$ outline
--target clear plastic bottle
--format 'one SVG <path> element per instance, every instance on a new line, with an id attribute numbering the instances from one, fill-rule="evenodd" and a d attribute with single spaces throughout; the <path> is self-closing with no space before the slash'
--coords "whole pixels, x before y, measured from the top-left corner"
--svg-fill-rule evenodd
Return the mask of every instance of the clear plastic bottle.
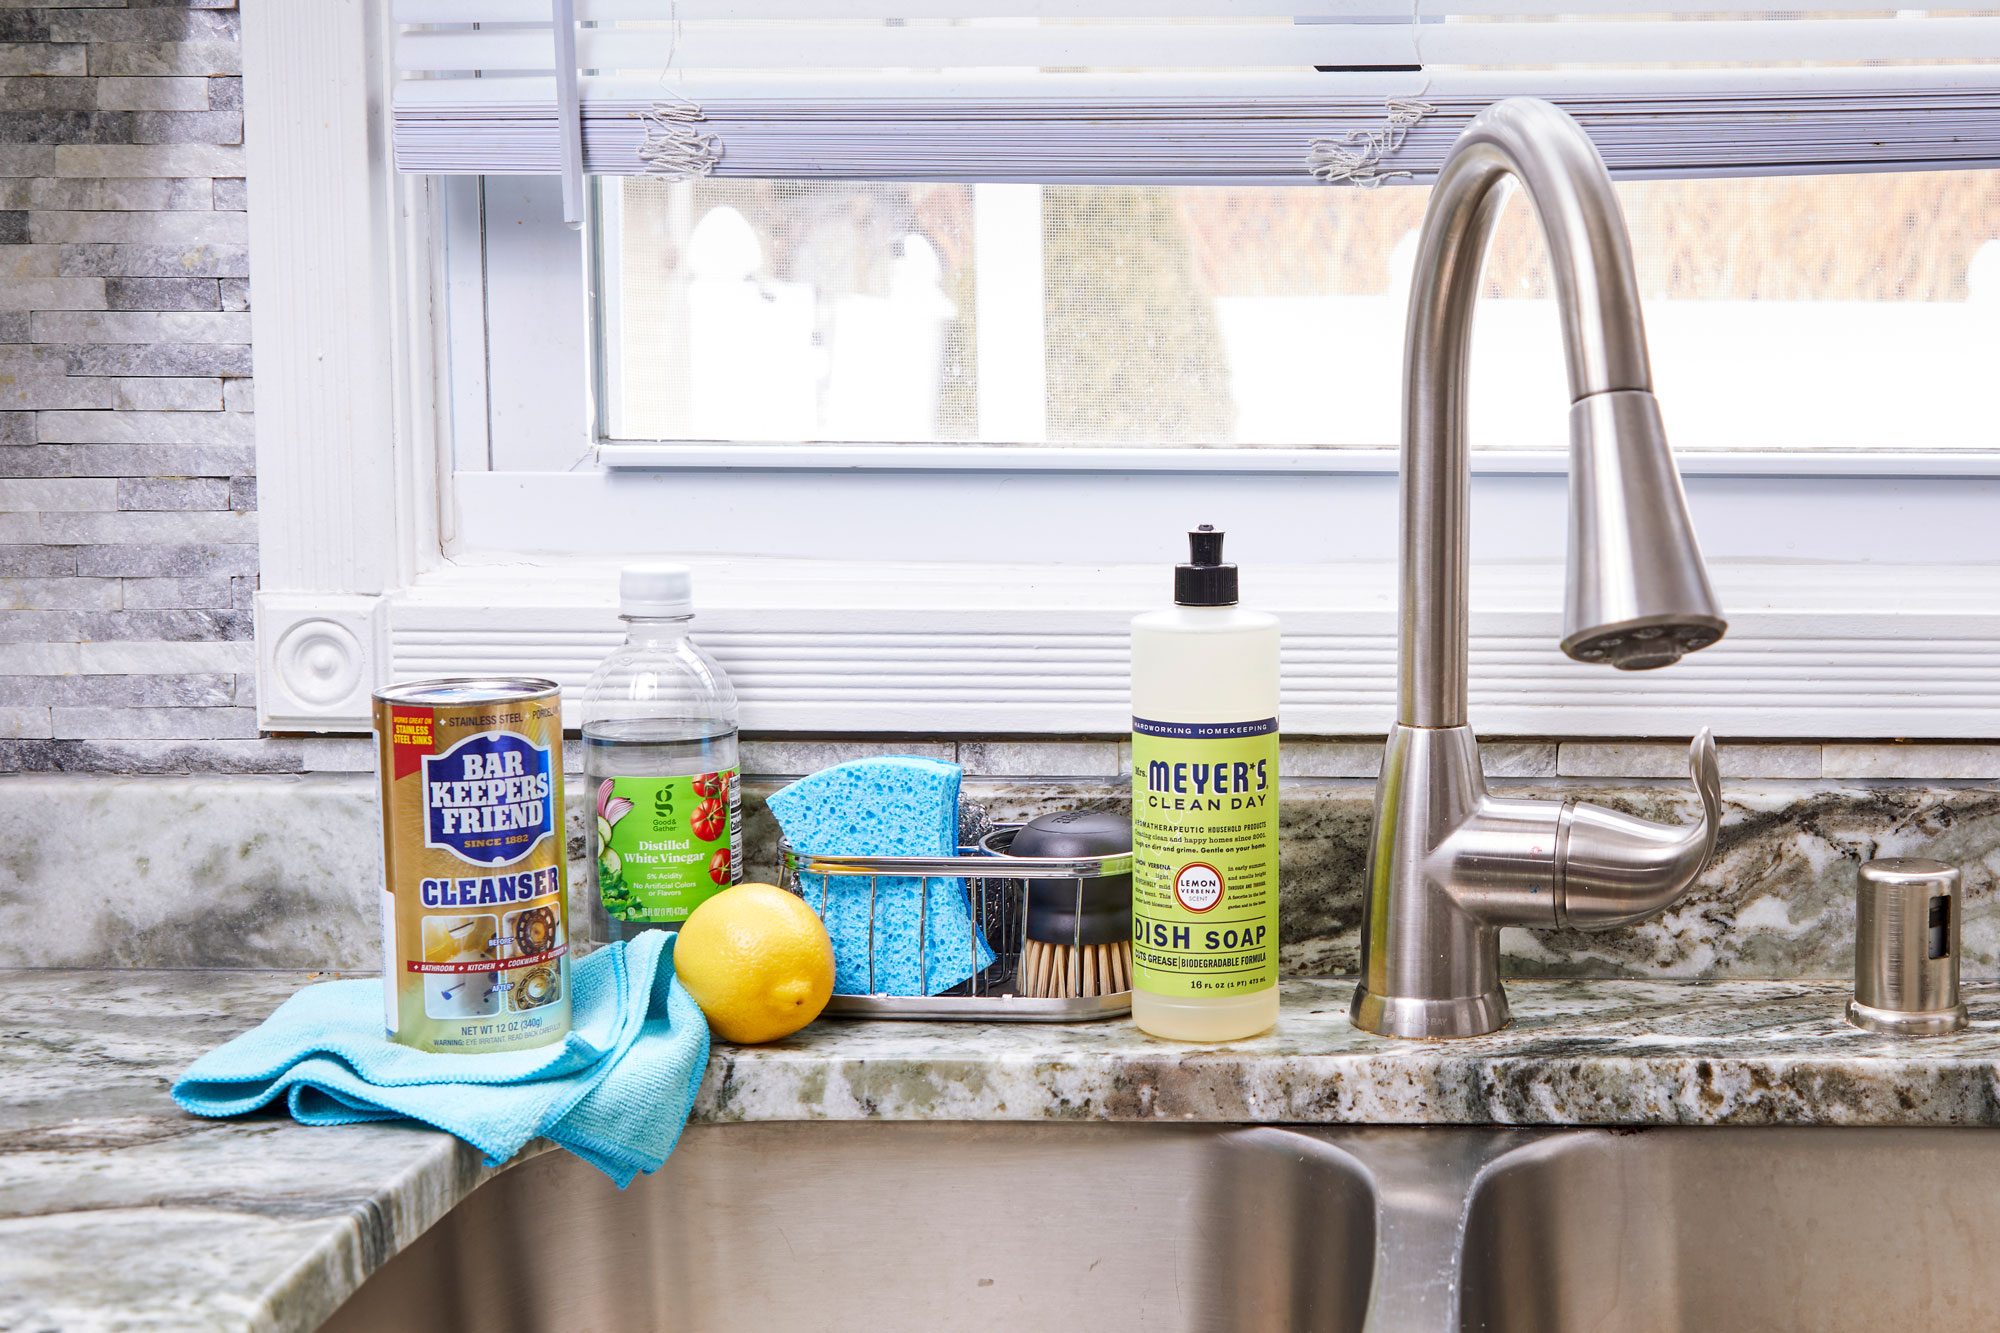
<path id="1" fill-rule="evenodd" d="M 616 941 L 648 928 L 676 930 L 702 901 L 736 882 L 742 872 L 736 694 L 722 669 L 688 636 L 693 612 L 690 570 L 683 565 L 656 563 L 627 566 L 620 575 L 620 609 L 628 637 L 593 673 L 581 701 L 586 789 L 593 806 L 586 821 L 593 877 L 592 916 L 599 940 Z"/>
<path id="2" fill-rule="evenodd" d="M 1132 634 L 1134 1022 L 1149 1034 L 1179 1040 L 1213 1042 L 1246 1038 L 1271 1028 L 1277 1022 L 1279 624 L 1276 616 L 1237 605 L 1237 568 L 1222 561 L 1223 534 L 1206 525 L 1190 533 L 1191 560 L 1175 569 L 1175 607 L 1136 616 Z"/>

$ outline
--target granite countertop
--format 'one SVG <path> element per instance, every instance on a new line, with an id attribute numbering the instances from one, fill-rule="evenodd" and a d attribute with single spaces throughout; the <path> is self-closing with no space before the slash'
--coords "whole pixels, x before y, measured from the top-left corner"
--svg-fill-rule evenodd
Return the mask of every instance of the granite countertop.
<path id="1" fill-rule="evenodd" d="M 1345 1020 L 1351 982 L 1289 981 L 1275 1034 L 1224 1048 L 1151 1041 L 1125 1021 L 1075 1026 L 821 1022 L 787 1043 L 752 1050 L 718 1045 L 694 1112 L 697 1120 L 948 1119 L 1570 1124 L 2000 1124 L 2000 989 L 1971 988 L 1972 1029 L 1953 1037 L 1906 1043 L 1849 1029 L 1838 1018 L 1847 988 L 1834 982 L 1511 981 L 1516 1026 L 1492 1037 L 1438 1044 L 1384 1041 L 1354 1032 Z M 307 1129 L 277 1117 L 218 1123 L 184 1116 L 165 1095 L 170 1080 L 198 1054 L 254 1023 L 309 977 L 303 973 L 192 971 L 0 971 L 10 1014 L 0 1046 L 0 1329 L 308 1329 L 486 1177 L 475 1152 L 436 1132 L 396 1124 Z"/>

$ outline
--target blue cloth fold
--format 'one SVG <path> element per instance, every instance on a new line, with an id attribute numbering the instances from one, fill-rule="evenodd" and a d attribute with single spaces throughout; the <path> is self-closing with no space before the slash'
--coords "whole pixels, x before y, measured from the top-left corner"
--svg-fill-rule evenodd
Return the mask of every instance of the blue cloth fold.
<path id="1" fill-rule="evenodd" d="M 572 969 L 573 1027 L 563 1042 L 528 1051 L 470 1055 L 423 1052 L 392 1043 L 382 1033 L 382 985 L 376 980 L 333 981 L 307 987 L 283 1003 L 264 1023 L 197 1059 L 172 1086 L 172 1097 L 187 1111 L 207 1118 L 243 1115 L 282 1099 L 295 1120 L 316 1126 L 411 1118 L 450 1133 L 481 1150 L 488 1166 L 499 1166 L 537 1136 L 544 1136 L 608 1174 L 622 1190 L 638 1174 L 655 1172 L 670 1154 L 688 1117 L 707 1061 L 710 1034 L 703 1014 L 672 971 L 672 933 L 647 930 L 630 941 L 607 946 L 578 961 Z"/>

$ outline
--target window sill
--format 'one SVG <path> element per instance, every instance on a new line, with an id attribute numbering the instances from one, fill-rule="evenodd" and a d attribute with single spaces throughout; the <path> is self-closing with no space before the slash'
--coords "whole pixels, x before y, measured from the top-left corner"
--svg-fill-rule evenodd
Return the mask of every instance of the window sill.
<path id="1" fill-rule="evenodd" d="M 1483 735 L 1641 736 L 1686 734 L 1705 724 L 1727 737 L 1969 737 L 1990 734 L 2000 686 L 2000 590 L 1987 570 L 1952 567 L 1718 562 L 1711 571 L 1732 628 L 1723 643 L 1660 673 L 1624 674 L 1574 665 L 1558 653 L 1562 570 L 1546 562 L 1474 568 L 1471 715 Z M 1116 733 L 1128 727 L 1127 638 L 1130 615 L 1164 600 L 1164 575 L 1158 566 L 974 565 L 735 559 L 700 567 L 698 634 L 737 682 L 744 728 L 756 731 L 1054 735 Z M 617 641 L 614 562 L 569 561 L 547 565 L 449 563 L 377 598 L 265 598 L 259 630 L 268 680 L 265 725 L 325 732 L 366 728 L 368 690 L 386 681 L 465 672 L 541 674 L 575 689 Z M 1394 569 L 1384 563 L 1258 566 L 1249 599 L 1284 617 L 1284 727 L 1292 735 L 1368 735 L 1383 731 L 1394 715 Z M 339 698 L 314 682 L 353 679 Z"/>

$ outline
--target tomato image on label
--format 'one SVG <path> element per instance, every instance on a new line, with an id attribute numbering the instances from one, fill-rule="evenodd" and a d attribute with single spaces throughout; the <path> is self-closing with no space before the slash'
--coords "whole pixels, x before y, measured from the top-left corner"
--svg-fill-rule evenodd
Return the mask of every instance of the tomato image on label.
<path id="1" fill-rule="evenodd" d="M 692 783 L 694 792 L 703 797 L 720 797 L 726 792 L 726 781 L 720 773 L 705 773 L 695 778 Z"/>
<path id="2" fill-rule="evenodd" d="M 1177 874 L 1174 883 L 1175 897 L 1183 908 L 1194 913 L 1204 913 L 1213 909 L 1221 902 L 1224 892 L 1224 881 L 1221 872 L 1207 863 L 1195 862 L 1182 867 Z"/>
<path id="3" fill-rule="evenodd" d="M 721 835 L 727 824 L 727 806 L 723 801 L 713 798 L 701 800 L 690 816 L 690 828 L 696 837 L 704 841 L 713 841 Z"/>
<path id="4" fill-rule="evenodd" d="M 730 883 L 732 859 L 730 848 L 724 847 L 716 850 L 710 858 L 708 872 L 710 878 L 716 885 L 725 885 Z"/>

